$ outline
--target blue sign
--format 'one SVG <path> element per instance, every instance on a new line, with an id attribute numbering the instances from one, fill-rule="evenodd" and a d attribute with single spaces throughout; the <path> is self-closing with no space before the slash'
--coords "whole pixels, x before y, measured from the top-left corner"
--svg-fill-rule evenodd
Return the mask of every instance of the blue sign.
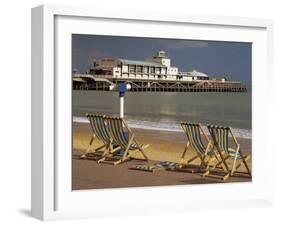
<path id="1" fill-rule="evenodd" d="M 120 97 L 124 97 L 125 95 L 126 90 L 127 92 L 127 86 L 126 82 L 120 82 L 118 83 L 119 95 Z"/>

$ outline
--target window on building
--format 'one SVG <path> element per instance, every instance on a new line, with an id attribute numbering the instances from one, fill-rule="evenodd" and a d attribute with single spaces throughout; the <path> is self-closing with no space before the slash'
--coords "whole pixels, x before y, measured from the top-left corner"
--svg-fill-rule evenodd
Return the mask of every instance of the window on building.
<path id="1" fill-rule="evenodd" d="M 155 73 L 155 67 L 150 67 L 150 73 Z"/>
<path id="2" fill-rule="evenodd" d="M 142 73 L 142 66 L 137 66 L 137 72 Z"/>
<path id="3" fill-rule="evenodd" d="M 135 73 L 136 71 L 136 66 L 134 65 L 129 65 L 129 72 L 131 73 Z"/>
<path id="4" fill-rule="evenodd" d="M 160 68 L 158 67 L 155 68 L 155 73 L 158 74 L 160 74 Z"/>
<path id="5" fill-rule="evenodd" d="M 146 74 L 148 73 L 148 68 L 149 67 L 145 66 L 143 68 L 143 73 L 147 73 Z"/>

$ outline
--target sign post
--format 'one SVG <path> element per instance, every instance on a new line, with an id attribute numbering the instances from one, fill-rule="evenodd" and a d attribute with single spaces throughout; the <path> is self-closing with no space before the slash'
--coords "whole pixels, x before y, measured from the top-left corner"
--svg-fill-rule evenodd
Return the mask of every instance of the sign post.
<path id="1" fill-rule="evenodd" d="M 124 82 L 120 82 L 119 81 L 118 86 L 120 101 L 120 118 L 124 118 L 124 101 L 125 93 L 127 90 L 127 84 Z"/>
<path id="2" fill-rule="evenodd" d="M 120 118 L 124 118 L 124 99 L 126 91 L 131 89 L 131 85 L 130 84 L 126 84 L 126 82 L 119 82 L 118 85 L 110 85 L 110 87 L 109 87 L 111 91 L 117 91 L 119 92 L 120 102 Z"/>

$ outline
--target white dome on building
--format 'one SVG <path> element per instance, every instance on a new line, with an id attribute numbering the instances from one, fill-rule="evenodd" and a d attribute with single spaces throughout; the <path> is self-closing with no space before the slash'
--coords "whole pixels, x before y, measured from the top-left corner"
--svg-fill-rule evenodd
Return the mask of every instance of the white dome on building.
<path id="1" fill-rule="evenodd" d="M 187 73 L 191 74 L 190 75 L 190 76 L 195 77 L 207 77 L 205 78 L 210 77 L 208 75 L 201 72 L 199 72 L 195 70 L 192 71 Z"/>

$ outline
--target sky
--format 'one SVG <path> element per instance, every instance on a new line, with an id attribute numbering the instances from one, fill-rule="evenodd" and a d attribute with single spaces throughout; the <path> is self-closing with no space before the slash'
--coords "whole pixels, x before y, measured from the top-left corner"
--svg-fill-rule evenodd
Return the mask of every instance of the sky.
<path id="1" fill-rule="evenodd" d="M 135 37 L 111 36 L 72 34 L 72 70 L 76 69 L 81 73 L 87 72 L 97 58 L 102 57 L 107 57 L 122 58 L 134 60 L 144 60 L 153 56 L 160 50 L 164 50 L 171 60 L 171 65 L 179 68 L 179 71 L 189 71 L 196 70 L 217 78 L 225 77 L 229 80 L 238 80 L 247 85 L 251 85 L 251 67 L 252 43 L 233 42 L 194 40 L 149 38 Z"/>

